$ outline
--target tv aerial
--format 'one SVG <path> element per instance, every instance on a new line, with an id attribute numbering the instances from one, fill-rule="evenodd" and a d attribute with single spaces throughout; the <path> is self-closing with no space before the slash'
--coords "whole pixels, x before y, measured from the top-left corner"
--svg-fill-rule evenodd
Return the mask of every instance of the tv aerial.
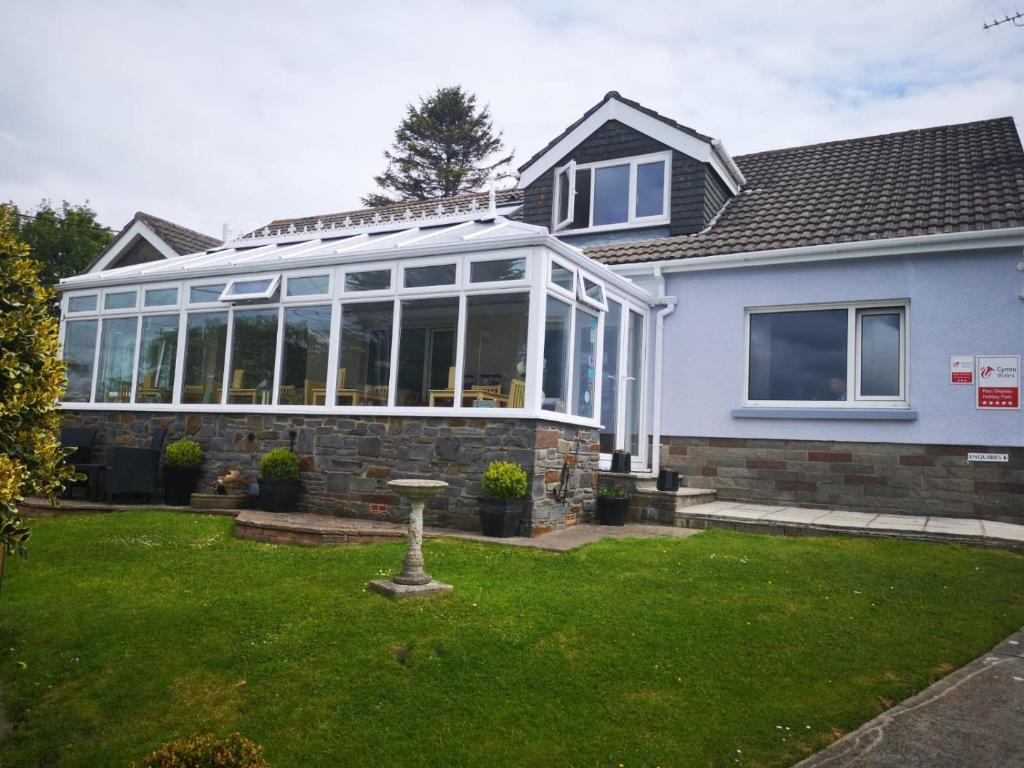
<path id="1" fill-rule="evenodd" d="M 1007 15 L 1002 19 L 994 19 L 990 22 L 983 24 L 983 30 L 987 30 L 1005 24 L 1009 23 L 1017 27 L 1024 27 L 1024 13 L 1018 11 L 1013 16 Z"/>

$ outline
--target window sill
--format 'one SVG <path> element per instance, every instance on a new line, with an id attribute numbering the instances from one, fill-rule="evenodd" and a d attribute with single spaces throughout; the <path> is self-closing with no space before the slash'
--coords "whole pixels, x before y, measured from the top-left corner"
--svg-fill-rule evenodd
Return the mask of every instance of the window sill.
<path id="1" fill-rule="evenodd" d="M 919 417 L 917 411 L 908 409 L 854 408 L 783 408 L 761 407 L 744 407 L 731 410 L 731 417 L 736 418 L 810 420 L 843 420 L 914 421 Z"/>
<path id="2" fill-rule="evenodd" d="M 621 231 L 663 226 L 668 226 L 671 222 L 669 218 L 661 218 L 657 220 L 645 219 L 617 224 L 599 225 L 582 228 L 573 228 L 553 229 L 552 234 L 557 237 Z"/>

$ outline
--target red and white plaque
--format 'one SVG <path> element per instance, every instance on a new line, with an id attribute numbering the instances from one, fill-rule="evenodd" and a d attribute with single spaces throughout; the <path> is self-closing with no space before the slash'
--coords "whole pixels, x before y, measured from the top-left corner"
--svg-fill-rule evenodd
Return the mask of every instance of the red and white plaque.
<path id="1" fill-rule="evenodd" d="M 974 356 L 955 355 L 950 358 L 950 384 L 974 384 Z"/>
<path id="2" fill-rule="evenodd" d="M 977 359 L 977 409 L 1020 409 L 1020 355 L 983 356 L 979 355 Z"/>

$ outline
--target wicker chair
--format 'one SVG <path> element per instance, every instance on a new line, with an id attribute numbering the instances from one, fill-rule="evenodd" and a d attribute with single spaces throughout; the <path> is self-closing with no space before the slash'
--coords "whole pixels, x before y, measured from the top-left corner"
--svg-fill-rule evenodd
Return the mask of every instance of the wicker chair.
<path id="1" fill-rule="evenodd" d="M 154 500 L 158 492 L 159 467 L 166 431 L 161 427 L 153 430 L 149 448 L 114 447 L 110 450 L 110 454 L 104 477 L 105 494 L 108 503 L 117 495 L 135 495 L 146 496 L 149 501 Z"/>
<path id="2" fill-rule="evenodd" d="M 97 475 L 91 469 L 96 466 L 92 462 L 92 450 L 97 432 L 95 428 L 62 427 L 60 431 L 60 443 L 65 448 L 72 448 L 76 450 L 66 458 L 66 463 L 75 467 L 76 471 L 86 474 L 85 480 L 75 481 L 70 481 L 65 485 L 64 498 L 72 498 L 74 488 L 85 487 L 87 496 L 93 497 L 97 490 L 95 486 Z"/>

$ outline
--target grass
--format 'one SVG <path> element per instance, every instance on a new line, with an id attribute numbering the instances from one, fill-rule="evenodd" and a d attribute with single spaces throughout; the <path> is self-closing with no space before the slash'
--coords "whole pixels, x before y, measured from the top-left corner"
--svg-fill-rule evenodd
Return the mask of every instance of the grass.
<path id="1" fill-rule="evenodd" d="M 4 706 L 15 727 L 0 746 L 0 764 L 16 766 L 125 766 L 172 738 L 195 731 L 240 732 L 262 744 L 273 766 L 785 766 L 982 653 L 1024 623 L 1024 558 L 1000 551 L 907 542 L 833 538 L 784 539 L 713 531 L 687 539 L 606 541 L 563 555 L 454 541 L 428 541 L 424 550 L 433 575 L 456 585 L 455 594 L 425 602 L 394 603 L 364 590 L 366 581 L 398 567 L 403 549 L 398 543 L 308 550 L 234 540 L 229 519 L 184 514 L 135 512 L 36 520 L 29 561 L 9 560 L 0 603 L 0 673 Z"/>

